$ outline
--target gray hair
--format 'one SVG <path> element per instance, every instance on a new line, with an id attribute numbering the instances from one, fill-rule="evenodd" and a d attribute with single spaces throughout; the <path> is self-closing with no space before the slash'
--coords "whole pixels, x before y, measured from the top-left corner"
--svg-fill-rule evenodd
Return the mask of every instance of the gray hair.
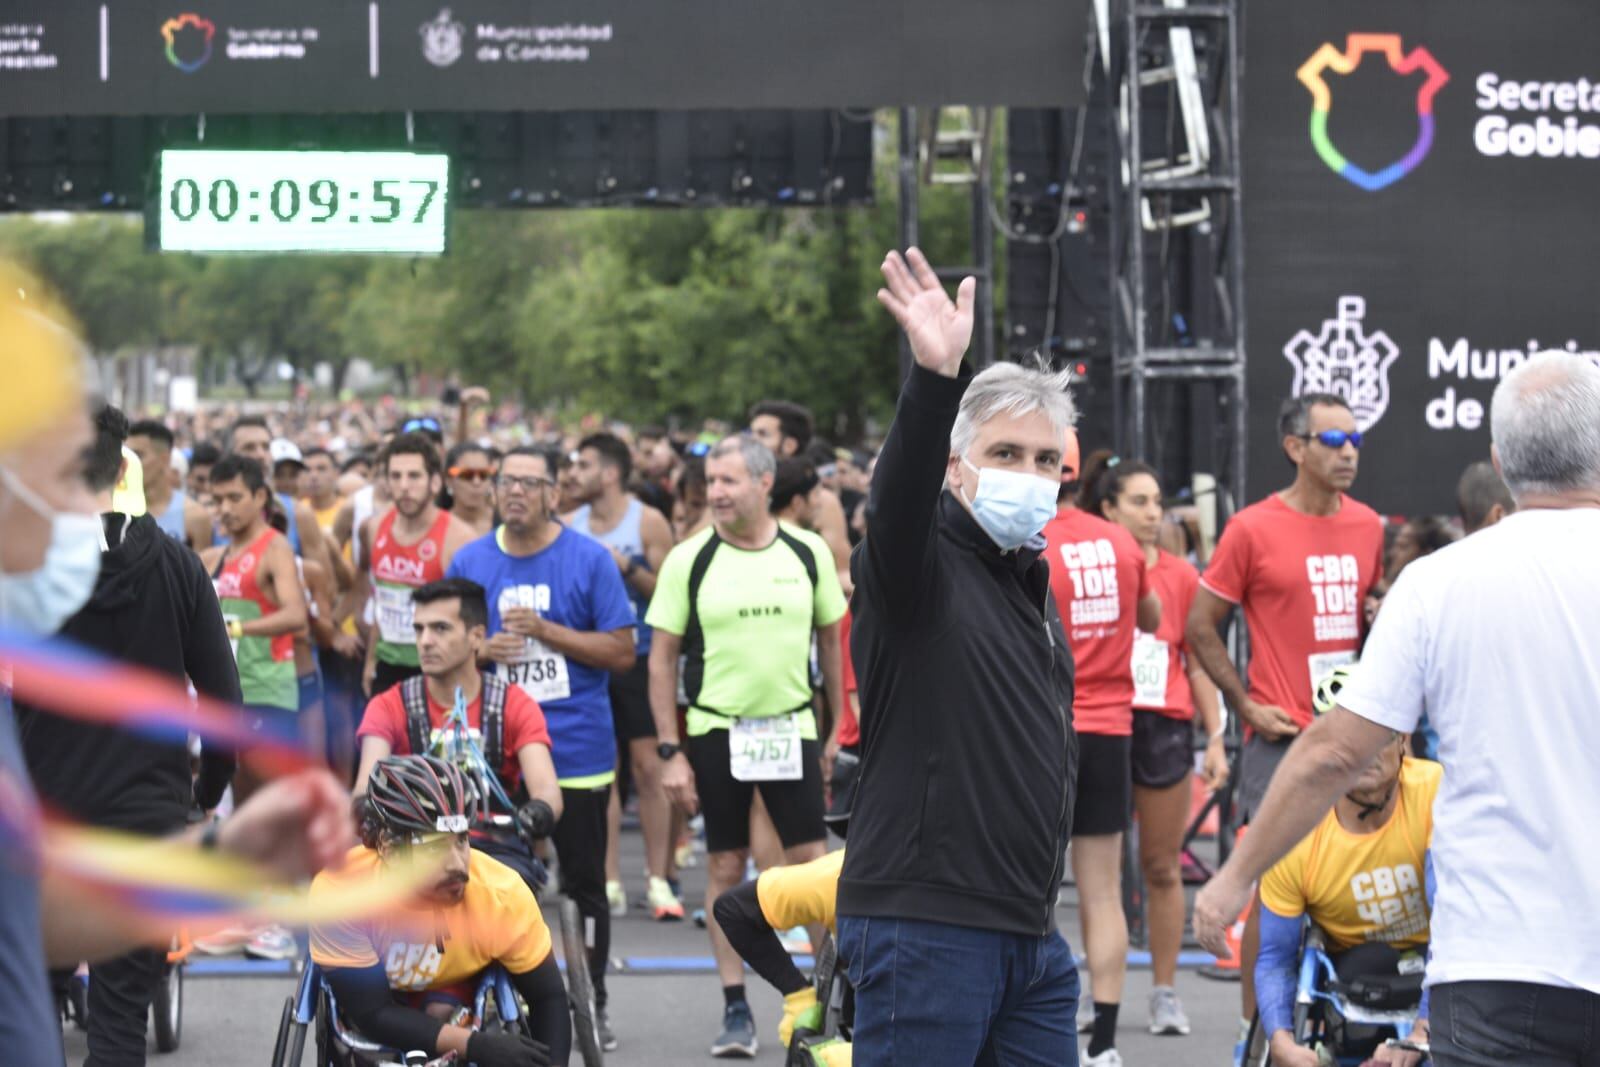
<path id="1" fill-rule="evenodd" d="M 1010 362 L 1001 362 L 988 367 L 973 378 L 961 400 L 957 416 L 951 432 L 950 445 L 952 454 L 963 455 L 970 449 L 980 426 L 1001 414 L 1020 416 L 1040 410 L 1048 417 L 1054 429 L 1063 435 L 1074 425 L 1077 415 L 1070 391 L 1071 370 L 1052 373 L 1043 366 L 1033 368 Z"/>
<path id="2" fill-rule="evenodd" d="M 1499 456 L 1502 474 L 1513 499 L 1540 493 L 1562 493 L 1578 490 L 1600 490 L 1600 367 L 1585 357 L 1550 351 L 1532 358 L 1506 375 L 1494 391 L 1491 407 L 1491 434 Z"/>
<path id="3" fill-rule="evenodd" d="M 777 462 L 773 452 L 753 436 L 744 433 L 724 438 L 712 447 L 706 459 L 721 459 L 730 457 L 736 454 L 741 456 L 752 479 L 759 480 L 764 474 L 775 474 Z"/>

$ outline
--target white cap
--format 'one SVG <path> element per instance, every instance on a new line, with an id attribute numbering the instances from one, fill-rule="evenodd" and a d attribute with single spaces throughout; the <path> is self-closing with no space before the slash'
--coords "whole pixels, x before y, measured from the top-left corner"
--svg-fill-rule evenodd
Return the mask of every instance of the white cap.
<path id="1" fill-rule="evenodd" d="M 276 467 L 279 463 L 291 461 L 304 466 L 304 461 L 300 449 L 290 440 L 283 438 L 277 438 L 270 441 L 269 452 L 273 466 Z"/>

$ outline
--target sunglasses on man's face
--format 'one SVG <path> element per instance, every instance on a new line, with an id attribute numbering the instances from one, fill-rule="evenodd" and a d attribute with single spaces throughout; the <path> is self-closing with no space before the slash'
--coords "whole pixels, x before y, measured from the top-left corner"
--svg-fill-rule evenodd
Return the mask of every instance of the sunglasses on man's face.
<path id="1" fill-rule="evenodd" d="M 478 468 L 452 467 L 448 472 L 450 477 L 471 482 L 485 482 L 493 480 L 495 473 L 492 469 Z"/>
<path id="2" fill-rule="evenodd" d="M 1362 448 L 1363 434 L 1359 431 L 1346 432 L 1342 430 L 1332 429 L 1313 434 L 1300 435 L 1306 440 L 1316 440 L 1330 449 L 1340 449 L 1347 442 L 1357 449 Z"/>

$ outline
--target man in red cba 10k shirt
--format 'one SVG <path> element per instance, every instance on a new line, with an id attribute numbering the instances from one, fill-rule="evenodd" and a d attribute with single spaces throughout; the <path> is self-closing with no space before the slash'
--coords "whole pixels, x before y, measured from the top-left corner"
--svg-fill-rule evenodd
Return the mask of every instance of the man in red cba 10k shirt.
<path id="1" fill-rule="evenodd" d="M 1362 603 L 1383 570 L 1383 527 L 1377 512 L 1346 495 L 1357 473 L 1361 435 L 1345 399 L 1332 394 L 1309 394 L 1285 401 L 1278 420 L 1282 446 L 1297 472 L 1292 486 L 1240 511 L 1230 520 L 1203 575 L 1189 615 L 1185 636 L 1190 649 L 1249 729 L 1238 771 L 1236 803 L 1241 822 L 1249 822 L 1290 742 L 1313 718 L 1312 690 L 1319 678 L 1356 658 L 1363 634 Z M 1242 607 L 1252 644 L 1248 691 L 1219 637 L 1218 628 L 1235 605 Z M 1254 1010 L 1253 970 L 1256 930 L 1253 912 L 1244 936 L 1242 978 L 1245 1020 Z"/>

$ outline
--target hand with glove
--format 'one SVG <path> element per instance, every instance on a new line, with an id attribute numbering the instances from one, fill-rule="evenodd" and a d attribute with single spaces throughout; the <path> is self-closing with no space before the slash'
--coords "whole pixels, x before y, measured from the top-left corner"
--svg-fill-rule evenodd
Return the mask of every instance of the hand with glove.
<path id="1" fill-rule="evenodd" d="M 557 821 L 553 810 L 549 804 L 541 799 L 535 798 L 529 800 L 517 809 L 515 816 L 518 832 L 528 840 L 530 847 L 533 841 L 549 837 L 553 831 Z"/>
<path id="2" fill-rule="evenodd" d="M 466 1060 L 477 1067 L 549 1067 L 550 1061 L 548 1047 L 520 1033 L 477 1031 L 468 1040 Z"/>
<path id="3" fill-rule="evenodd" d="M 786 1049 L 790 1044 L 796 1028 L 820 1033 L 823 1023 L 823 1009 L 817 998 L 814 988 L 808 986 L 784 997 L 784 1014 L 778 1029 L 780 1044 Z"/>

